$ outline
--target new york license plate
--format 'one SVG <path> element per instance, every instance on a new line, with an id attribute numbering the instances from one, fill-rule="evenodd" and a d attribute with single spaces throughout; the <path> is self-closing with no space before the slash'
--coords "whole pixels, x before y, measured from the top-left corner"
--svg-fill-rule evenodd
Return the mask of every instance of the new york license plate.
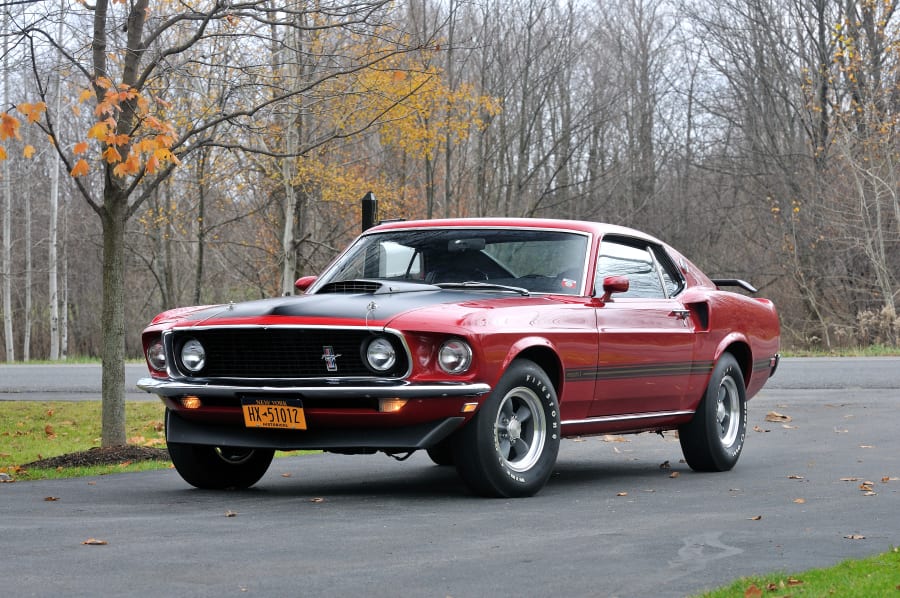
<path id="1" fill-rule="evenodd" d="M 265 399 L 245 398 L 241 401 L 245 427 L 304 430 L 307 428 L 301 399 Z"/>

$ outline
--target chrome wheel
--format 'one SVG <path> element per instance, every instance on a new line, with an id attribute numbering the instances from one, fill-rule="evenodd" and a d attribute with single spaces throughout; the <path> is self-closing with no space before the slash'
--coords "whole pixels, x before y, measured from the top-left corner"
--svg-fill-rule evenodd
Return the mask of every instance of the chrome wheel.
<path id="1" fill-rule="evenodd" d="M 739 435 L 741 416 L 741 400 L 736 381 L 730 376 L 725 376 L 719 385 L 716 403 L 716 423 L 719 437 L 723 446 L 732 446 Z"/>
<path id="2" fill-rule="evenodd" d="M 558 452 L 560 440 L 560 420 L 558 399 L 552 382 L 543 369 L 530 360 L 519 358 L 512 363 L 474 416 L 453 438 L 453 462 L 464 481 L 476 494 L 506 498 L 530 496 L 539 491 L 551 476 Z"/>
<path id="3" fill-rule="evenodd" d="M 679 439 L 687 464 L 696 471 L 728 471 L 735 465 L 742 450 L 746 436 L 747 420 L 746 393 L 742 371 L 735 357 L 729 353 L 724 353 L 715 365 L 705 392 L 691 421 L 679 427 Z"/>
<path id="4" fill-rule="evenodd" d="M 532 389 L 524 387 L 516 387 L 506 394 L 501 402 L 494 427 L 495 446 L 504 465 L 514 472 L 528 471 L 535 465 L 541 456 L 546 438 L 546 424 L 541 400 Z"/>

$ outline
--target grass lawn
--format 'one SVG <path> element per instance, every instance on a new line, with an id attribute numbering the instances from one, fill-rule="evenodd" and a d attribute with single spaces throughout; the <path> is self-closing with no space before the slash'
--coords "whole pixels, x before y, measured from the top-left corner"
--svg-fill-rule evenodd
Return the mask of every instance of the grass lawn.
<path id="1" fill-rule="evenodd" d="M 834 597 L 870 598 L 900 596 L 900 548 L 892 548 L 885 553 L 861 560 L 847 560 L 831 568 L 816 569 L 794 574 L 772 574 L 758 577 L 742 578 L 723 588 L 703 594 L 701 598 L 741 598 Z"/>
<path id="2" fill-rule="evenodd" d="M 61 455 L 83 451 L 100 446 L 101 428 L 101 403 L 97 401 L 63 401 L 43 402 L 21 401 L 0 401 L 0 471 L 18 481 L 103 474 L 117 472 L 164 468 L 170 465 L 168 461 L 154 461 L 87 467 L 71 467 L 48 469 L 23 468 L 24 464 Z M 160 402 L 126 402 L 126 438 L 129 445 L 165 448 L 164 419 L 164 405 Z"/>

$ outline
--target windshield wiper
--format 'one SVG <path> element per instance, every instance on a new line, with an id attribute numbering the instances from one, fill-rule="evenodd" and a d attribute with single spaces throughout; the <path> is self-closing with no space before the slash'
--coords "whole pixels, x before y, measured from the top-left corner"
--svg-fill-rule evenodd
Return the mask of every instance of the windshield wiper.
<path id="1" fill-rule="evenodd" d="M 463 282 L 458 282 L 438 283 L 433 285 L 445 289 L 461 289 L 498 290 L 508 291 L 517 293 L 523 296 L 530 296 L 530 291 L 525 288 L 486 282 L 468 281 Z"/>

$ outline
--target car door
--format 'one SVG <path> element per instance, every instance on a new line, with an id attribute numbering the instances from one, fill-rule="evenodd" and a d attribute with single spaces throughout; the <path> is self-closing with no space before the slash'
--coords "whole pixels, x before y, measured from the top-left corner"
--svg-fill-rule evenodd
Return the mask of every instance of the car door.
<path id="1" fill-rule="evenodd" d="M 601 242 L 596 266 L 595 283 L 595 297 L 603 296 L 603 280 L 610 276 L 626 277 L 629 283 L 627 292 L 613 293 L 606 301 L 595 301 L 599 341 L 597 380 L 590 416 L 595 417 L 635 414 L 666 413 L 678 410 L 697 370 L 694 360 L 695 350 L 695 326 L 689 310 L 676 298 L 684 287 L 684 279 L 663 248 L 639 239 L 624 237 L 606 237 Z"/>

